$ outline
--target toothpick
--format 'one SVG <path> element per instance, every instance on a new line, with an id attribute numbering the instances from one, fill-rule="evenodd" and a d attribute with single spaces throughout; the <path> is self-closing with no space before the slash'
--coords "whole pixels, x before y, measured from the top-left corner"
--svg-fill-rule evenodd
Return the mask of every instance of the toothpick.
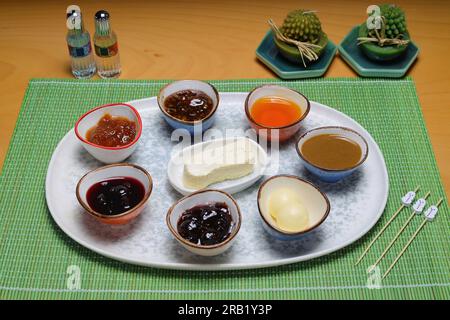
<path id="1" fill-rule="evenodd" d="M 394 244 L 395 242 L 400 236 L 409 224 L 412 219 L 417 215 L 417 212 L 413 209 L 410 216 L 409 217 L 397 233 L 383 252 L 373 265 L 370 267 L 370 271 L 369 272 L 378 265 L 385 256 L 390 249 Z M 429 196 L 431 192 L 427 192 L 427 194 L 422 198 L 426 200 Z"/>
<path id="2" fill-rule="evenodd" d="M 376 241 L 383 233 L 392 222 L 398 215 L 402 210 L 402 209 L 406 207 L 403 203 L 402 204 L 395 212 L 374 238 L 369 244 L 361 255 L 358 259 L 355 264 L 355 266 L 359 264 L 363 259 Z M 420 189 L 420 185 L 416 187 L 414 191 L 415 193 Z"/>
<path id="3" fill-rule="evenodd" d="M 403 248 L 395 259 L 389 267 L 384 274 L 382 278 L 383 279 L 387 276 L 394 267 L 398 261 L 402 256 L 407 249 L 417 236 L 418 234 L 429 220 L 426 218 L 420 225 Z M 437 207 L 439 207 L 443 201 L 443 198 L 439 198 L 441 199 L 434 205 Z"/>

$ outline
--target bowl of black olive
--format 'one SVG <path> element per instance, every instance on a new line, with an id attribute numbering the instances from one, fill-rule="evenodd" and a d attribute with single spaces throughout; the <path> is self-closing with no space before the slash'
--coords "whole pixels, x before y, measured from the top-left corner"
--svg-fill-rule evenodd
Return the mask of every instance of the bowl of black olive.
<path id="1" fill-rule="evenodd" d="M 229 249 L 235 240 L 241 225 L 241 215 L 239 207 L 237 203 L 232 196 L 225 192 L 213 189 L 205 189 L 193 193 L 179 200 L 168 210 L 166 218 L 167 225 L 170 231 L 177 241 L 185 248 L 193 253 L 204 256 L 214 256 L 222 253 Z"/>
<path id="2" fill-rule="evenodd" d="M 197 80 L 181 80 L 170 83 L 162 88 L 159 92 L 157 99 L 158 104 L 164 119 L 173 129 L 185 129 L 191 134 L 200 134 L 212 126 L 214 122 L 214 116 L 219 103 L 219 96 L 218 92 L 214 86 L 206 82 Z"/>

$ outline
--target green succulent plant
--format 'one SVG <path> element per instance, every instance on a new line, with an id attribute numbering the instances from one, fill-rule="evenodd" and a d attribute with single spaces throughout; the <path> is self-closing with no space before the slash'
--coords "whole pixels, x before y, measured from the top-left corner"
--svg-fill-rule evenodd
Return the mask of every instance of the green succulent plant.
<path id="1" fill-rule="evenodd" d="M 397 38 L 404 36 L 407 32 L 407 27 L 406 23 L 405 14 L 403 10 L 399 7 L 393 4 L 383 4 L 378 7 L 380 7 L 380 11 L 385 26 L 384 30 L 384 38 L 392 39 Z M 368 34 L 370 36 L 376 36 L 375 31 L 370 30 Z"/>
<path id="2" fill-rule="evenodd" d="M 322 33 L 321 23 L 317 16 L 314 12 L 305 10 L 294 10 L 289 13 L 285 19 L 280 29 L 281 32 L 285 37 L 299 41 L 315 44 L 319 42 Z"/>

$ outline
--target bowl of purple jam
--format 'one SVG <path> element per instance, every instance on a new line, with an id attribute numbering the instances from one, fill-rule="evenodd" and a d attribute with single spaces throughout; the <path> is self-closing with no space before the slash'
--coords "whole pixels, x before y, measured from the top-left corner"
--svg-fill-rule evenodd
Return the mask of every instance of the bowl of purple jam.
<path id="1" fill-rule="evenodd" d="M 89 172 L 82 177 L 79 181 L 76 188 L 76 195 L 80 204 L 88 214 L 103 223 L 110 224 L 124 224 L 129 222 L 138 216 L 143 210 L 151 194 L 153 185 L 151 175 L 143 168 L 134 164 L 122 163 L 104 166 Z"/>
<path id="2" fill-rule="evenodd" d="M 205 189 L 193 193 L 177 201 L 168 211 L 166 217 L 167 226 L 174 237 L 182 246 L 193 253 L 204 256 L 213 256 L 221 254 L 231 247 L 241 226 L 241 215 L 239 207 L 237 203 L 232 196 L 225 192 L 213 189 Z"/>

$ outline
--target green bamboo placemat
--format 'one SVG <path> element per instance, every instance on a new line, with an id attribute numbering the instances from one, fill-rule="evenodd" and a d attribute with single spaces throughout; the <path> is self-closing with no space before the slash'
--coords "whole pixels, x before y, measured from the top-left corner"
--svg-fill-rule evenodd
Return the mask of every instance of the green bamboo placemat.
<path id="1" fill-rule="evenodd" d="M 380 290 L 367 288 L 368 279 L 375 276 L 366 272 L 367 264 L 378 256 L 406 218 L 406 210 L 377 243 L 361 266 L 354 267 L 354 262 L 375 233 L 398 206 L 400 196 L 420 183 L 422 192 L 431 191 L 430 201 L 434 203 L 440 197 L 445 197 L 434 157 L 424 124 L 413 81 L 409 79 L 399 80 L 369 80 L 336 78 L 286 82 L 270 80 L 211 81 L 221 91 L 246 91 L 263 83 L 278 83 L 300 90 L 311 99 L 331 106 L 353 117 L 371 133 L 384 153 L 390 177 L 390 191 L 388 204 L 380 223 L 363 239 L 348 247 L 333 254 L 311 261 L 273 268 L 242 271 L 196 272 L 161 270 L 124 264 L 93 253 L 68 238 L 54 223 L 46 207 L 44 185 L 47 167 L 54 148 L 80 115 L 94 106 L 106 103 L 125 101 L 157 95 L 158 89 L 168 81 L 86 81 L 47 79 L 35 79 L 30 81 L 0 179 L 0 298 L 122 298 L 129 299 L 144 298 L 165 299 L 188 298 L 199 299 L 266 298 L 289 299 L 326 298 L 387 299 L 450 299 L 450 244 L 447 199 L 442 206 L 437 219 L 426 226 L 392 272 L 381 284 Z M 385 270 L 422 219 L 413 219 L 412 225 L 408 228 L 381 265 L 381 273 Z M 80 270 L 80 289 L 73 290 L 73 274 Z"/>

